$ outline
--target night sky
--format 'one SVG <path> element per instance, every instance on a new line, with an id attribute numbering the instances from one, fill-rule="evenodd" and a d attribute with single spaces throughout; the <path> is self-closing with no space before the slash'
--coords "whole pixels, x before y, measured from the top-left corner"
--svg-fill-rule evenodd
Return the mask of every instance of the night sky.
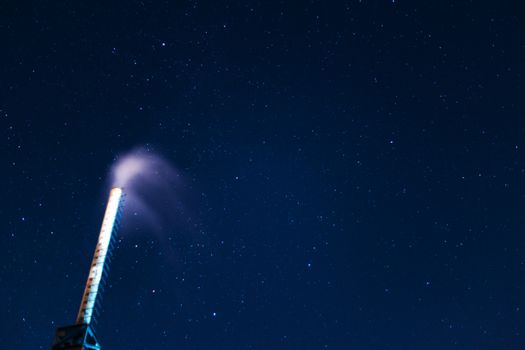
<path id="1" fill-rule="evenodd" d="M 50 349 L 56 327 L 74 324 L 108 195 L 109 169 L 119 157 L 138 147 L 166 158 L 181 175 L 176 201 L 184 210 L 168 208 L 170 218 L 160 231 L 131 221 L 121 230 L 96 330 L 103 349 L 306 349 L 525 349 L 525 45 L 523 8 L 499 1 L 145 1 L 100 2 L 48 1 L 4 1 L 0 6 L 0 123 L 1 127 L 0 284 L 2 349 Z"/>

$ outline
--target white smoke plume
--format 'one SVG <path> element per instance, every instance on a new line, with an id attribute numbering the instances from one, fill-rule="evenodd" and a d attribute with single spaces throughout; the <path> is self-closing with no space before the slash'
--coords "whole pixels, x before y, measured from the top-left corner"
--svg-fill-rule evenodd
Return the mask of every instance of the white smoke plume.
<path id="1" fill-rule="evenodd" d="M 184 222 L 189 217 L 183 204 L 186 185 L 180 172 L 168 161 L 158 154 L 146 148 L 138 148 L 130 152 L 118 157 L 111 170 L 112 187 L 121 187 L 126 195 L 122 222 L 121 233 L 125 235 L 132 233 L 154 233 L 159 239 L 163 240 L 178 227 L 184 226 Z"/>

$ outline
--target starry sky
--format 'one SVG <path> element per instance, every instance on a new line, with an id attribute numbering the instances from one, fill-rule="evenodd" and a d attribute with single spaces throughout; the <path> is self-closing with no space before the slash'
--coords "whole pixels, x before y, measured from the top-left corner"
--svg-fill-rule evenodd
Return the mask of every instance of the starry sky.
<path id="1" fill-rule="evenodd" d="M 103 349 L 523 349 L 525 345 L 525 113 L 523 8 L 509 2 L 450 0 L 435 2 L 407 1 L 128 1 L 100 3 L 65 1 L 3 2 L 0 6 L 0 106 L 1 146 L 0 265 L 1 335 L 4 349 L 49 349 L 56 327 L 74 323 L 107 199 L 109 168 L 122 155 L 139 146 L 163 156 L 182 176 L 179 202 L 186 210 L 173 211 L 172 224 L 154 232 L 143 224 L 121 231 L 96 330 Z"/>

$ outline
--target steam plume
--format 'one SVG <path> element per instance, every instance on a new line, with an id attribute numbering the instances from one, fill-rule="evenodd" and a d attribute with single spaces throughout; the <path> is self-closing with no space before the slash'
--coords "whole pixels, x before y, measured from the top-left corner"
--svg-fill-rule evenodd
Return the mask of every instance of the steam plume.
<path id="1" fill-rule="evenodd" d="M 185 184 L 179 171 L 163 157 L 145 148 L 139 148 L 119 157 L 111 169 L 112 187 L 122 187 L 126 196 L 126 204 L 124 208 L 124 214 L 122 228 L 122 234 L 133 232 L 150 231 L 156 234 L 161 238 L 181 224 L 185 217 L 182 197 L 184 193 Z"/>

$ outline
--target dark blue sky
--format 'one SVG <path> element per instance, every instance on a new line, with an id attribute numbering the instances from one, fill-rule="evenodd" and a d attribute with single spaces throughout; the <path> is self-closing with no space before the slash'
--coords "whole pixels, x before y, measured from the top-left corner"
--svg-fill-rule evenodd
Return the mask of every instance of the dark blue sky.
<path id="1" fill-rule="evenodd" d="M 158 152 L 178 168 L 184 177 L 184 211 L 173 226 L 155 234 L 138 225 L 132 234 L 123 232 L 115 255 L 96 331 L 104 349 L 523 349 L 525 345 L 525 216 L 524 25 L 521 6 L 491 1 L 360 1 L 169 1 L 119 1 L 101 4 L 65 1 L 21 3 L 9 0 L 0 5 L 0 105 L 2 176 L 0 215 L 0 262 L 1 336 L 4 349 L 49 349 L 56 327 L 74 323 L 105 205 L 108 171 L 116 157 L 140 145 Z"/>

